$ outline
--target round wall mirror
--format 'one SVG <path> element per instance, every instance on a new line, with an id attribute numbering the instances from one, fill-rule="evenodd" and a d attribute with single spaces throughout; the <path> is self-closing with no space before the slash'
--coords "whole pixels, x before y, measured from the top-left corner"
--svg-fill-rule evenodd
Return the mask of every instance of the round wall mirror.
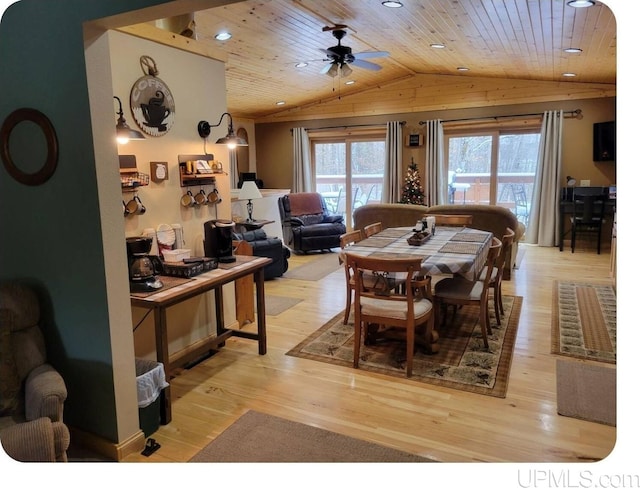
<path id="1" fill-rule="evenodd" d="M 29 108 L 21 108 L 13 112 L 5 119 L 0 130 L 0 153 L 5 167 L 10 175 L 18 182 L 31 186 L 43 184 L 53 175 L 57 166 L 58 158 L 58 143 L 55 131 L 49 119 L 39 111 Z M 11 136 L 15 129 L 14 137 Z M 40 163 L 44 158 L 44 164 Z M 10 142 L 14 138 L 14 143 Z"/>

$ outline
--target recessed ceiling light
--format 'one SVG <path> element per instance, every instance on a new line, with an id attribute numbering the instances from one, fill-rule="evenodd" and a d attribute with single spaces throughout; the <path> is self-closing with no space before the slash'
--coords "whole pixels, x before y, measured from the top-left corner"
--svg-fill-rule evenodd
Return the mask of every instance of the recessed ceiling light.
<path id="1" fill-rule="evenodd" d="M 345 82 L 345 85 L 350 85 L 355 84 L 355 81 L 353 80 L 349 80 Z"/>
<path id="2" fill-rule="evenodd" d="M 582 51 L 583 50 L 579 48 L 575 48 L 572 47 L 564 49 L 564 52 L 571 53 L 581 53 Z"/>
<path id="3" fill-rule="evenodd" d="M 440 43 L 432 43 L 434 44 L 430 44 L 430 48 L 431 47 L 435 49 L 444 49 L 445 47 L 445 45 Z"/>
<path id="4" fill-rule="evenodd" d="M 562 76 L 565 77 L 575 77 L 576 75 L 576 73 L 566 72 L 568 73 L 563 73 Z"/>
<path id="5" fill-rule="evenodd" d="M 278 101 L 277 100 L 276 105 L 284 105 L 286 102 L 282 100 Z"/>
<path id="6" fill-rule="evenodd" d="M 401 2 L 397 1 L 391 1 L 387 0 L 382 2 L 382 5 L 389 8 L 399 8 L 403 7 L 403 4 Z"/>
<path id="7" fill-rule="evenodd" d="M 469 68 L 467 67 L 457 67 L 456 69 L 459 71 L 469 71 Z"/>
<path id="8" fill-rule="evenodd" d="M 224 31 L 216 35 L 215 38 L 217 40 L 224 41 L 229 39 L 233 36 L 229 33 Z"/>
<path id="9" fill-rule="evenodd" d="M 590 7 L 596 4 L 594 0 L 572 0 L 567 3 L 567 5 L 568 5 L 575 8 L 579 8 Z"/>
<path id="10" fill-rule="evenodd" d="M 308 66 L 308 63 L 306 62 L 299 62 L 294 66 L 297 68 L 302 68 Z"/>

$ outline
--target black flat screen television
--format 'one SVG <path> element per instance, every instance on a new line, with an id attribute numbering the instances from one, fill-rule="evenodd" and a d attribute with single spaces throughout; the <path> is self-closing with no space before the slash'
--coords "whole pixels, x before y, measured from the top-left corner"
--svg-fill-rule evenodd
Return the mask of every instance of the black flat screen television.
<path id="1" fill-rule="evenodd" d="M 593 160 L 597 162 L 600 161 L 615 161 L 616 145 L 616 130 L 615 121 L 609 121 L 611 122 L 594 123 L 593 130 Z"/>

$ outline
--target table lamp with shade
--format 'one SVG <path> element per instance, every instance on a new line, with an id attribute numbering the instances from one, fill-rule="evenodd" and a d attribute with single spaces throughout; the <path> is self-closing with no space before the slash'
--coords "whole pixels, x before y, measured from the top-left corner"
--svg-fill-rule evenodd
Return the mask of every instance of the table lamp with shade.
<path id="1" fill-rule="evenodd" d="M 247 207 L 248 217 L 247 222 L 254 222 L 253 217 L 253 205 L 252 201 L 263 197 L 254 181 L 244 181 L 240 189 L 238 196 L 238 200 L 248 200 Z"/>

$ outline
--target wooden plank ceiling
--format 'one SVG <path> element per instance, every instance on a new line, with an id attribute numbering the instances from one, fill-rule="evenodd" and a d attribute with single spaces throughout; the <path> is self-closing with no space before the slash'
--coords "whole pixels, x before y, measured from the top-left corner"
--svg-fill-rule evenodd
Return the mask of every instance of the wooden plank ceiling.
<path id="1" fill-rule="evenodd" d="M 610 9 L 599 2 L 588 8 L 573 9 L 563 0 L 403 0 L 403 8 L 387 8 L 378 0 L 247 0 L 194 13 L 196 44 L 225 53 L 228 108 L 235 116 L 267 121 L 346 116 L 357 114 L 386 113 L 547 100 L 615 96 L 616 72 L 616 21 Z M 352 48 L 353 54 L 368 51 L 388 51 L 389 57 L 369 59 L 383 68 L 376 72 L 356 67 L 348 78 L 332 77 L 319 73 L 327 63 L 323 50 L 338 43 L 330 31 L 323 31 L 323 27 L 345 24 L 347 34 L 341 43 Z M 225 42 L 215 40 L 214 35 L 224 29 L 234 36 Z M 580 53 L 565 53 L 569 47 L 582 49 Z M 309 63 L 304 69 L 295 66 L 301 60 Z M 440 50 L 429 46 L 434 43 L 444 44 Z M 571 79 L 562 75 L 567 72 L 576 73 Z"/>

